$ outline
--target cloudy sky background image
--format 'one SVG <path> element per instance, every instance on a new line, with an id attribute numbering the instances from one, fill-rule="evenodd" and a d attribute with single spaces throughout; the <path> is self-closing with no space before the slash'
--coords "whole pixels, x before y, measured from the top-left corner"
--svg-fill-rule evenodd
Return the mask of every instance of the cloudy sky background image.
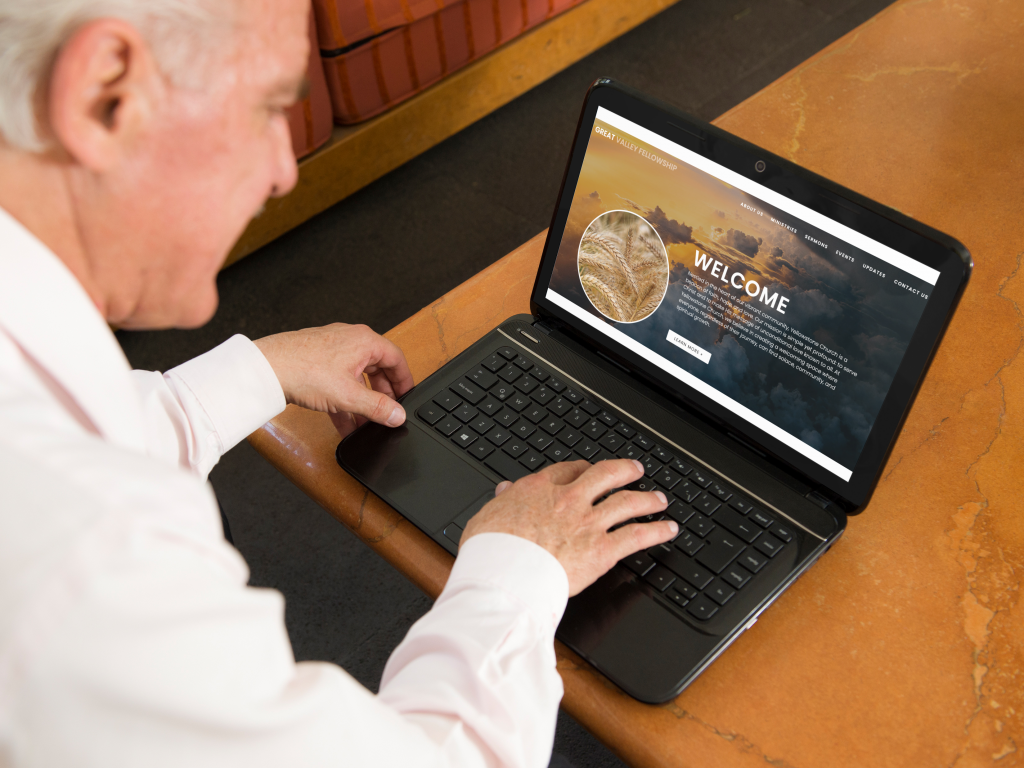
<path id="1" fill-rule="evenodd" d="M 636 324 L 618 324 L 602 319 L 848 468 L 854 467 L 926 303 L 924 299 L 892 284 L 894 277 L 929 294 L 928 285 L 678 160 L 673 171 L 600 134 L 592 133 L 549 287 L 598 317 L 580 287 L 576 265 L 579 243 L 588 224 L 602 212 L 618 209 L 634 210 L 654 225 L 668 249 L 671 270 L 670 283 L 662 306 L 648 318 Z M 747 302 L 848 358 L 847 366 L 859 375 L 839 374 L 834 392 L 714 323 L 709 328 L 677 310 L 686 284 L 704 291 L 691 272 L 711 280 L 733 299 Z M 694 266 L 698 249 L 773 292 L 791 299 L 783 315 Z M 670 329 L 712 353 L 707 365 L 665 340 Z M 832 246 L 826 250 L 803 239 L 805 233 Z M 888 275 L 885 279 L 861 267 L 865 261 Z M 796 228 L 798 235 L 770 221 L 771 216 Z M 625 140 L 660 156 L 658 151 L 630 137 Z M 832 252 L 838 247 L 857 261 L 853 264 Z M 599 122 L 598 126 L 619 137 L 623 133 Z M 743 202 L 764 213 L 763 217 L 742 207 Z"/>

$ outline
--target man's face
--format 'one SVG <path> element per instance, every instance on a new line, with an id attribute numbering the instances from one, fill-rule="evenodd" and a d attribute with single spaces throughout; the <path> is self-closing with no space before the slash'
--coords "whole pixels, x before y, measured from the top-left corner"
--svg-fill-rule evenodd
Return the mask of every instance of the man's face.
<path id="1" fill-rule="evenodd" d="M 98 239 L 117 254 L 111 261 L 123 273 L 107 275 L 105 282 L 118 281 L 129 301 L 110 305 L 108 319 L 127 328 L 194 327 L 209 321 L 217 306 L 216 274 L 231 246 L 268 196 L 284 194 L 294 186 L 297 174 L 284 108 L 294 102 L 308 63 L 308 3 L 304 0 L 247 0 L 238 3 L 239 29 L 233 41 L 224 41 L 232 52 L 225 63 L 209 73 L 204 90 L 167 87 L 124 164 L 112 177 L 108 190 L 118 209 L 114 226 Z"/>

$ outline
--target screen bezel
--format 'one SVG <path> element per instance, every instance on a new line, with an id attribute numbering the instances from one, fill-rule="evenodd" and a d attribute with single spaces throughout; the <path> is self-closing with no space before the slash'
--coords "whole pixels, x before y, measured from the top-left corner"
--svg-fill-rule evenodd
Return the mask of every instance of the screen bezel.
<path id="1" fill-rule="evenodd" d="M 723 131 L 662 104 L 612 80 L 600 79 L 592 86 L 585 101 L 531 297 L 533 314 L 552 317 L 591 345 L 623 361 L 637 374 L 676 401 L 692 406 L 754 445 L 853 512 L 867 501 L 933 353 L 970 274 L 971 260 L 966 248 L 952 238 Z M 583 324 L 545 297 L 599 106 L 605 108 L 723 166 L 939 271 L 940 275 L 850 477 L 847 482 L 654 365 Z M 765 171 L 755 171 L 755 162 L 764 161 Z"/>

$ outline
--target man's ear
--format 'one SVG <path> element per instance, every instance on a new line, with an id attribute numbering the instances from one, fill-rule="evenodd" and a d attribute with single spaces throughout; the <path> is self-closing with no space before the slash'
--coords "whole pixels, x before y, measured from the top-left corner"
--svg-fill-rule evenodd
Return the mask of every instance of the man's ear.
<path id="1" fill-rule="evenodd" d="M 135 28 L 121 19 L 100 19 L 82 26 L 59 51 L 52 69 L 46 101 L 46 114 L 49 132 L 63 150 L 82 166 L 98 172 L 110 166 L 127 149 L 152 117 L 163 82 L 147 45 Z"/>

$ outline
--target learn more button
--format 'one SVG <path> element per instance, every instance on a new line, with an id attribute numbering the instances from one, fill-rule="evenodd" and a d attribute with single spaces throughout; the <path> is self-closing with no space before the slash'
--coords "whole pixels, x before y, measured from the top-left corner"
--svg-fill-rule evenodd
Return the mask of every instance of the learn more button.
<path id="1" fill-rule="evenodd" d="M 710 362 L 711 353 L 671 330 L 667 333 L 667 341 L 692 355 L 706 364 Z"/>

